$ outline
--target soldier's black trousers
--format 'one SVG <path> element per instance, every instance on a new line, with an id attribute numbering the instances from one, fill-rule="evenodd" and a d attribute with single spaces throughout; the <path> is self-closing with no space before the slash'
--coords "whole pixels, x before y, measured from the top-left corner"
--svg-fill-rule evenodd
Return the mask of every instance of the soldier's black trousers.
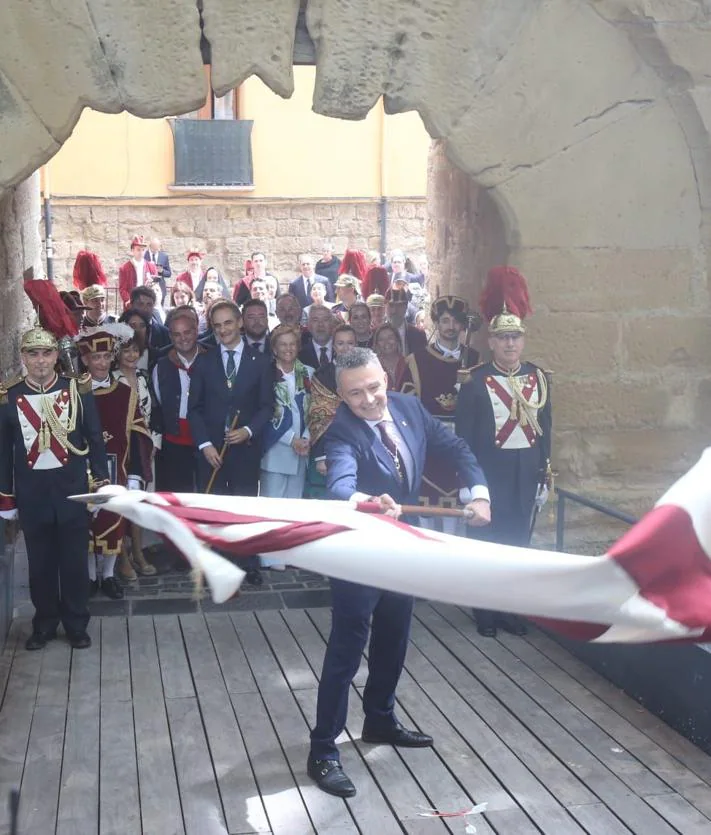
<path id="1" fill-rule="evenodd" d="M 65 523 L 57 522 L 23 526 L 28 556 L 30 595 L 36 611 L 33 621 L 33 630 L 43 632 L 53 632 L 61 621 L 68 635 L 85 631 L 89 621 L 88 601 L 89 593 L 88 556 L 89 529 L 87 521 L 78 522 L 76 517 Z"/>

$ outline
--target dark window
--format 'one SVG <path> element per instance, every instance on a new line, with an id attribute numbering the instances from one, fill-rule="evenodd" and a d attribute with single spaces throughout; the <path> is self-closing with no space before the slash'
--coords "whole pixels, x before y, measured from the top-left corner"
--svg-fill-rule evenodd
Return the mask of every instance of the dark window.
<path id="1" fill-rule="evenodd" d="M 251 145 L 252 120 L 214 120 L 181 118 L 171 121 L 174 138 L 175 186 L 253 186 L 253 171 Z"/>

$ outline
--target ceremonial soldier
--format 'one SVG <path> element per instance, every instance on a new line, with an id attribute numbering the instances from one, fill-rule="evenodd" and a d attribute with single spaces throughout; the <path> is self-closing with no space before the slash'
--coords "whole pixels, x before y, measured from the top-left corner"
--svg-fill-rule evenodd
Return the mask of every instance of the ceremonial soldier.
<path id="1" fill-rule="evenodd" d="M 6 519 L 18 518 L 23 529 L 28 557 L 30 596 L 35 609 L 32 634 L 26 643 L 27 650 L 39 650 L 55 637 L 60 620 L 73 649 L 82 649 L 92 645 L 86 630 L 89 621 L 87 559 L 89 536 L 89 515 L 85 506 L 68 500 L 69 495 L 88 493 L 90 477 L 95 488 L 108 482 L 107 462 L 99 421 L 88 375 L 77 379 L 58 375 L 55 370 L 58 357 L 57 336 L 44 328 L 36 327 L 23 334 L 21 341 L 21 357 L 27 373 L 0 386 L 0 515 Z"/>
<path id="2" fill-rule="evenodd" d="M 551 406 L 546 376 L 540 368 L 522 359 L 525 329 L 522 321 L 531 311 L 526 281 L 519 271 L 512 267 L 494 267 L 490 272 L 480 302 L 482 313 L 487 319 L 492 360 L 471 370 L 469 380 L 461 385 L 456 408 L 456 433 L 468 443 L 484 470 L 490 490 L 492 518 L 489 526 L 476 532 L 476 538 L 503 544 L 525 547 L 529 545 L 534 508 L 545 501 L 550 480 Z M 525 634 L 525 625 L 517 618 L 492 612 L 476 611 L 478 630 L 482 635 L 494 637 L 498 625 L 516 634 Z"/>
<path id="3" fill-rule="evenodd" d="M 468 326 L 469 321 L 469 305 L 464 299 L 452 295 L 439 297 L 431 304 L 430 314 L 435 330 L 431 342 L 415 351 L 409 359 L 414 391 L 430 414 L 440 419 L 454 431 L 454 422 L 459 388 L 458 373 L 462 368 L 469 368 L 477 363 L 478 353 L 468 345 L 471 330 Z M 428 455 L 419 498 L 420 504 L 444 507 L 456 507 L 459 502 L 459 480 L 456 472 L 446 465 L 440 456 Z M 445 532 L 454 533 L 457 520 L 453 519 L 422 518 L 421 523 L 423 527 L 433 527 L 436 522 L 448 523 Z M 466 331 L 465 345 L 461 343 L 461 334 Z M 409 387 L 402 392 L 409 393 Z"/>
<path id="4" fill-rule="evenodd" d="M 81 331 L 76 339 L 82 360 L 90 375 L 90 385 L 93 390 L 109 462 L 109 474 L 111 483 L 134 489 L 139 489 L 152 479 L 150 461 L 153 446 L 152 437 L 140 410 L 137 395 L 133 388 L 112 377 L 111 370 L 119 344 L 133 340 L 134 332 L 128 325 L 118 323 Z M 88 567 L 92 593 L 100 589 L 110 599 L 122 599 L 125 593 L 114 576 L 117 557 L 122 553 L 126 522 L 123 518 L 100 509 L 91 523 L 92 552 L 89 556 Z M 98 581 L 99 572 L 102 578 Z"/>

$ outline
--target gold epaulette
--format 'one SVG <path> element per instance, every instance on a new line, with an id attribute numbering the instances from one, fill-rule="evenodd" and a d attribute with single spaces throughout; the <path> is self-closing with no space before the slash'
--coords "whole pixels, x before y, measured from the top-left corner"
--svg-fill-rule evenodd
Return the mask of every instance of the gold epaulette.
<path id="1" fill-rule="evenodd" d="M 6 381 L 0 382 L 0 405 L 8 403 L 8 393 L 11 388 L 22 382 L 24 378 L 20 374 L 13 377 Z"/>
<path id="2" fill-rule="evenodd" d="M 92 391 L 91 380 L 91 375 L 87 372 L 76 377 L 77 387 L 79 394 L 87 394 Z"/>
<path id="3" fill-rule="evenodd" d="M 474 371 L 485 364 L 483 361 L 477 364 L 468 368 L 460 369 L 457 370 L 457 381 L 460 385 L 469 382 L 471 378 Z"/>

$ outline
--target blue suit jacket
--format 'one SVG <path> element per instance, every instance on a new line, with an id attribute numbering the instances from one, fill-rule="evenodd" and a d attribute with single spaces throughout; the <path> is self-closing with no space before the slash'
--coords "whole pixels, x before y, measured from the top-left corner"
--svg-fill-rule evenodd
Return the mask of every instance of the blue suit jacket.
<path id="1" fill-rule="evenodd" d="M 171 277 L 172 273 L 169 261 L 169 255 L 161 249 L 157 254 L 156 265 L 163 268 L 160 278 L 164 280 Z M 144 254 L 144 259 L 151 262 L 153 261 L 150 250 L 148 248 Z"/>
<path id="2" fill-rule="evenodd" d="M 390 392 L 388 396 L 388 410 L 413 458 L 415 473 L 410 475 L 408 488 L 404 489 L 400 482 L 391 456 L 367 423 L 354 415 L 345 403 L 341 403 L 331 424 L 325 435 L 325 445 L 327 461 L 327 489 L 332 499 L 348 500 L 356 491 L 375 496 L 387 493 L 400 503 L 417 504 L 427 451 L 443 456 L 458 473 L 462 486 L 486 485 L 484 474 L 466 443 L 426 410 L 416 397 Z"/>
<path id="3" fill-rule="evenodd" d="M 251 352 L 245 344 L 233 387 L 228 389 L 221 353 L 219 346 L 199 355 L 195 360 L 190 377 L 190 388 L 188 402 L 188 418 L 196 447 L 208 441 L 219 451 L 223 443 L 226 424 L 230 425 L 233 415 L 239 410 L 238 427 L 248 426 L 252 433 L 252 441 L 249 446 L 257 455 L 261 455 L 261 435 L 266 423 L 272 418 L 274 401 L 273 386 L 273 372 L 268 356 Z M 241 445 L 240 452 L 246 449 L 247 445 Z"/>

